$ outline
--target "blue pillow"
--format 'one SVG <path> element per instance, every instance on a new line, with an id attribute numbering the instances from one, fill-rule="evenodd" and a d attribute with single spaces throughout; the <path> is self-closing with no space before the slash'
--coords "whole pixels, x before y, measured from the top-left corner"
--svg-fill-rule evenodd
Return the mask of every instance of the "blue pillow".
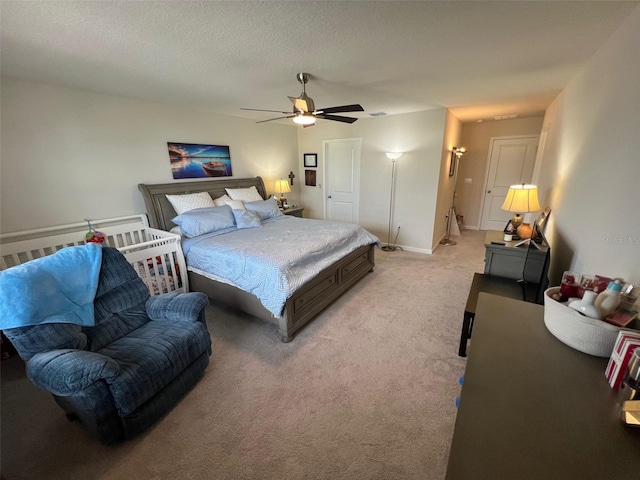
<path id="1" fill-rule="evenodd" d="M 230 228 L 235 226 L 235 222 L 231 207 L 227 205 L 216 207 L 209 207 L 190 210 L 172 219 L 175 224 L 179 225 L 183 235 L 190 238 L 224 229 Z"/>
<path id="2" fill-rule="evenodd" d="M 276 200 L 272 197 L 268 199 L 263 201 L 246 202 L 245 205 L 246 210 L 248 210 L 257 213 L 261 220 L 265 220 L 273 217 L 283 215 L 277 205 Z"/>
<path id="3" fill-rule="evenodd" d="M 238 229 L 243 229 L 250 228 L 261 227 L 262 223 L 258 214 L 254 212 L 247 210 L 232 210 L 236 223 Z"/>

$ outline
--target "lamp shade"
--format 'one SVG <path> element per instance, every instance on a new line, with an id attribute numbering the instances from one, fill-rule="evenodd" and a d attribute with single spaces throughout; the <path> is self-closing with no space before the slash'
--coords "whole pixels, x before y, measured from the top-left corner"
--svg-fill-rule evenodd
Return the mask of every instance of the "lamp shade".
<path id="1" fill-rule="evenodd" d="M 511 185 L 501 209 L 507 211 L 515 213 L 526 213 L 540 211 L 541 209 L 538 199 L 537 187 L 533 185 L 520 184 L 522 185 Z"/>
<path id="2" fill-rule="evenodd" d="M 282 194 L 283 193 L 287 193 L 291 192 L 288 180 L 286 180 L 280 179 L 275 182 L 275 189 L 276 193 Z"/>
<path id="3" fill-rule="evenodd" d="M 394 160 L 398 160 L 403 154 L 403 152 L 386 152 L 386 154 L 387 158 L 393 161 Z"/>
<path id="4" fill-rule="evenodd" d="M 452 150 L 459 159 L 465 152 L 466 154 L 466 148 L 464 147 L 453 147 L 453 150 Z"/>

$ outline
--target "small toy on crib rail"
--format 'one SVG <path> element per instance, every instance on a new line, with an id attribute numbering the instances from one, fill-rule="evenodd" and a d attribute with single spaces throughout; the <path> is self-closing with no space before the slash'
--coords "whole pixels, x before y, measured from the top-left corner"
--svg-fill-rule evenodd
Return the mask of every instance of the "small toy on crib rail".
<path id="1" fill-rule="evenodd" d="M 102 245 L 106 241 L 104 234 L 94 229 L 91 224 L 89 219 L 84 219 L 87 223 L 89 228 L 89 232 L 85 235 L 85 241 L 88 243 L 96 243 Z"/>

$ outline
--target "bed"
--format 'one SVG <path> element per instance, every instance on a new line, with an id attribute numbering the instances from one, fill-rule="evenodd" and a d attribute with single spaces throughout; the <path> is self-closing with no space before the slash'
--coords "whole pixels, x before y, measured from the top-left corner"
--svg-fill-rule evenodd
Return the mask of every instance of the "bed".
<path id="1" fill-rule="evenodd" d="M 216 280 L 190 265 L 190 252 L 186 256 L 188 282 L 191 290 L 206 293 L 211 300 L 231 306 L 257 317 L 277 324 L 280 337 L 283 342 L 291 342 L 295 333 L 357 282 L 374 269 L 374 248 L 380 242 L 371 235 L 371 240 L 337 259 L 317 272 L 314 276 L 299 286 L 288 296 L 279 316 L 268 310 L 257 296 L 242 289 L 232 283 Z M 263 180 L 259 177 L 208 180 L 161 184 L 139 184 L 138 187 L 144 199 L 150 224 L 153 228 L 168 231 L 176 226 L 172 220 L 176 215 L 176 210 L 165 196 L 207 192 L 213 199 L 226 195 L 226 187 L 235 189 L 254 187 L 263 199 L 268 198 Z M 306 221 L 288 216 L 287 221 Z"/>

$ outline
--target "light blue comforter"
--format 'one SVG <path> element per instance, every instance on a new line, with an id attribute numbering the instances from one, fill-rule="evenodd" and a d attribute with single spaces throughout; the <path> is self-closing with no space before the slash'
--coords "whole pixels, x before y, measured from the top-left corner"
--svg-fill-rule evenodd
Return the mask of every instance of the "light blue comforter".
<path id="1" fill-rule="evenodd" d="M 279 216 L 263 222 L 262 227 L 238 230 L 231 229 L 190 239 L 183 239 L 183 248 L 188 267 L 219 277 L 256 296 L 267 310 L 277 317 L 281 316 L 286 300 L 297 289 L 321 271 L 360 246 L 372 244 L 380 245 L 379 239 L 357 224 L 342 223 L 285 216 Z"/>

